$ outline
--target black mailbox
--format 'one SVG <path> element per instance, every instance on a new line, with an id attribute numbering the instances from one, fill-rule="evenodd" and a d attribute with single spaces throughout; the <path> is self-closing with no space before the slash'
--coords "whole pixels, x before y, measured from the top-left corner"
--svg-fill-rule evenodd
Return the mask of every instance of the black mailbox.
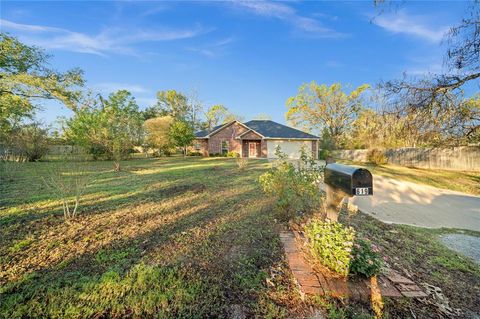
<path id="1" fill-rule="evenodd" d="M 327 164 L 324 171 L 324 183 L 349 195 L 360 196 L 373 195 L 373 183 L 372 174 L 366 169 L 345 165 L 335 163 Z"/>

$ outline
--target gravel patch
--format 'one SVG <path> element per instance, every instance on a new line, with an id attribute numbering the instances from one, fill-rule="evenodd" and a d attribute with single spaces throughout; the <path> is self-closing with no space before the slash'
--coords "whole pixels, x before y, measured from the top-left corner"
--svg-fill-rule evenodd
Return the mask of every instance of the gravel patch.
<path id="1" fill-rule="evenodd" d="M 449 234 L 445 235 L 441 235 L 440 239 L 443 244 L 449 248 L 459 253 L 472 259 L 477 263 L 480 264 L 480 237 L 473 236 L 461 234 Z"/>

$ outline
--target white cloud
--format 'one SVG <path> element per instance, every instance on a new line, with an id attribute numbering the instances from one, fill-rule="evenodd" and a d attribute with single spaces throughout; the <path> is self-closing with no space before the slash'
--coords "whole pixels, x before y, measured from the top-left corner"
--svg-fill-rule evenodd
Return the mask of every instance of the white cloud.
<path id="1" fill-rule="evenodd" d="M 2 29 L 18 31 L 21 39 L 30 44 L 37 45 L 49 49 L 55 49 L 75 52 L 95 54 L 104 56 L 108 53 L 114 53 L 132 55 L 138 55 L 132 47 L 134 43 L 168 41 L 183 39 L 192 38 L 210 31 L 198 25 L 188 29 L 171 29 L 165 28 L 153 30 L 114 28 L 107 28 L 95 35 L 90 35 L 61 28 L 37 25 L 24 24 L 16 23 L 11 21 L 0 19 L 0 26 Z"/>
<path id="2" fill-rule="evenodd" d="M 193 47 L 188 48 L 187 50 L 194 52 L 196 52 L 211 58 L 215 57 L 221 54 L 229 44 L 236 41 L 237 40 L 233 37 L 229 37 L 222 39 L 204 46 L 204 47 L 199 48 Z"/>
<path id="3" fill-rule="evenodd" d="M 105 82 L 101 83 L 93 84 L 92 88 L 93 90 L 103 94 L 109 94 L 116 91 L 121 90 L 127 90 L 133 93 L 141 94 L 145 93 L 149 93 L 150 91 L 149 89 L 142 86 L 141 85 L 124 83 L 110 82 Z"/>
<path id="4" fill-rule="evenodd" d="M 310 35 L 314 35 L 318 37 L 333 38 L 342 37 L 345 35 L 332 29 L 322 26 L 318 20 L 312 18 L 299 15 L 294 8 L 283 3 L 268 1 L 257 1 L 242 0 L 238 1 L 233 1 L 236 5 L 256 14 L 262 16 L 276 18 L 292 25 L 298 30 L 299 30 Z"/>
<path id="5" fill-rule="evenodd" d="M 443 38 L 445 34 L 450 28 L 447 26 L 434 26 L 428 24 L 428 18 L 424 16 L 414 15 L 408 13 L 404 9 L 395 13 L 389 14 L 384 14 L 379 16 L 373 20 L 375 24 L 393 33 L 400 34 L 406 34 L 421 38 L 434 43 L 439 43 Z"/>

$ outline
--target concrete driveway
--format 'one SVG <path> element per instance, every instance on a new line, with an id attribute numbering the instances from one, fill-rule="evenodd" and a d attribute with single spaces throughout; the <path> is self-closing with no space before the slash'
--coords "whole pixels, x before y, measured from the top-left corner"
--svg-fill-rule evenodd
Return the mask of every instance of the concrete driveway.
<path id="1" fill-rule="evenodd" d="M 349 202 L 357 206 L 361 211 L 371 215 L 384 222 L 391 223 L 405 224 L 431 228 L 442 228 L 440 227 L 467 229 L 476 231 L 480 231 L 480 197 L 409 182 L 396 180 L 390 178 L 374 175 L 374 196 L 349 198 Z"/>

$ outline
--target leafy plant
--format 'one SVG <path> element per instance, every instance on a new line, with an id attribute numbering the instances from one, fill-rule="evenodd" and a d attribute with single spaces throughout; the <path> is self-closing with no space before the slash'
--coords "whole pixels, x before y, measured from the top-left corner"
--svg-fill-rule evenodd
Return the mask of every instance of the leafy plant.
<path id="1" fill-rule="evenodd" d="M 136 102 L 131 93 L 125 90 L 119 90 L 109 95 L 108 100 L 100 96 L 96 106 L 89 108 L 85 108 L 76 112 L 72 118 L 66 121 L 66 125 L 65 136 L 71 141 L 92 151 L 95 151 L 95 156 L 100 155 L 104 151 L 109 158 L 114 159 L 114 171 L 120 171 L 120 163 L 128 154 L 135 145 L 140 143 L 143 135 L 143 126 L 142 115 Z"/>
<path id="2" fill-rule="evenodd" d="M 240 154 L 234 151 L 229 151 L 226 155 L 226 157 L 229 157 L 236 158 L 240 157 Z"/>
<path id="3" fill-rule="evenodd" d="M 248 158 L 246 157 L 237 157 L 236 159 L 236 163 L 238 167 L 239 170 L 243 170 L 247 167 L 248 163 Z"/>
<path id="4" fill-rule="evenodd" d="M 202 156 L 202 153 L 201 153 L 197 151 L 188 151 L 187 154 L 187 156 Z"/>
<path id="5" fill-rule="evenodd" d="M 320 149 L 318 152 L 318 158 L 321 160 L 325 160 L 330 156 L 331 152 L 327 149 Z"/>
<path id="6" fill-rule="evenodd" d="M 383 265 L 383 261 L 379 250 L 377 246 L 373 244 L 368 240 L 364 239 L 357 239 L 353 246 L 352 255 L 352 259 L 350 265 L 350 272 L 352 273 L 361 274 L 367 277 L 371 277 L 379 273 Z"/>
<path id="7" fill-rule="evenodd" d="M 282 219 L 289 219 L 293 217 L 298 213 L 309 213 L 319 208 L 322 200 L 322 195 L 319 185 L 323 172 L 323 167 L 319 166 L 311 156 L 309 156 L 304 148 L 301 149 L 301 155 L 297 166 L 288 159 L 286 154 L 281 151 L 280 147 L 277 147 L 276 154 L 278 160 L 269 171 L 260 176 L 259 181 L 265 193 L 276 196 L 276 205 Z"/>
<path id="8" fill-rule="evenodd" d="M 351 254 L 355 233 L 354 229 L 351 227 L 346 227 L 337 222 L 326 221 L 322 221 L 318 219 L 314 219 L 305 226 L 305 234 L 307 239 L 311 254 L 315 257 L 325 266 L 341 275 L 346 276 L 348 275 L 351 258 Z"/>
<path id="9" fill-rule="evenodd" d="M 168 135 L 173 144 L 178 147 L 182 148 L 184 156 L 188 155 L 187 154 L 187 148 L 192 142 L 195 137 L 193 128 L 188 122 L 182 121 L 176 121 L 171 124 Z"/>

